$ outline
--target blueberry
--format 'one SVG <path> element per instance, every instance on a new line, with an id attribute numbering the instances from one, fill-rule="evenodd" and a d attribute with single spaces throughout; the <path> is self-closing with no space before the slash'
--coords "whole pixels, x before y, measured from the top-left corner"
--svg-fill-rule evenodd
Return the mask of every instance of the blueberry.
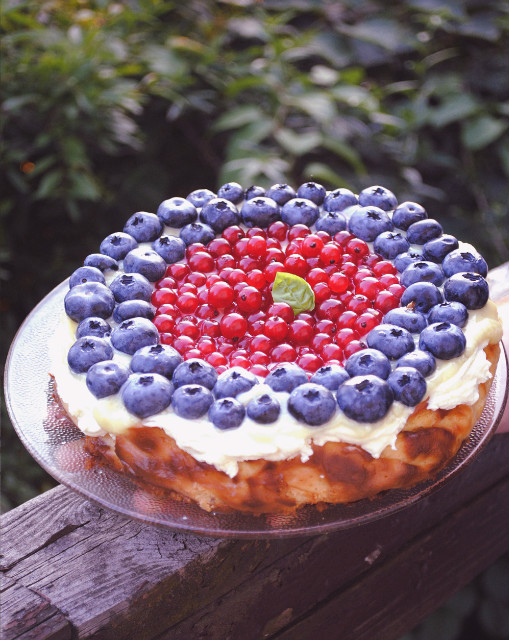
<path id="1" fill-rule="evenodd" d="M 281 409 L 280 404 L 277 398 L 267 393 L 265 393 L 250 400 L 246 408 L 248 417 L 254 421 L 263 424 L 269 424 L 275 422 L 279 417 Z"/>
<path id="2" fill-rule="evenodd" d="M 208 411 L 209 420 L 213 423 L 215 427 L 222 430 L 238 428 L 244 419 L 246 411 L 244 407 L 239 401 L 234 398 L 224 397 L 213 402 Z"/>
<path id="3" fill-rule="evenodd" d="M 155 282 L 161 279 L 165 274 L 167 265 L 163 258 L 156 252 L 150 249 L 139 247 L 127 253 L 123 265 L 125 273 L 138 273 L 142 275 L 151 282 Z"/>
<path id="4" fill-rule="evenodd" d="M 391 371 L 391 365 L 387 356 L 377 349 L 367 348 L 357 352 L 349 357 L 345 364 L 345 368 L 350 377 L 366 375 L 374 375 L 383 379 L 387 379 Z"/>
<path id="5" fill-rule="evenodd" d="M 272 186 L 267 190 L 266 195 L 269 199 L 270 198 L 275 201 L 278 205 L 282 206 L 283 205 L 290 200 L 296 197 L 295 191 L 292 187 L 285 183 L 279 183 Z"/>
<path id="6" fill-rule="evenodd" d="M 413 202 L 403 202 L 394 210 L 392 219 L 395 226 L 400 229 L 407 230 L 410 226 L 416 222 L 427 219 L 427 211 L 420 205 Z"/>
<path id="7" fill-rule="evenodd" d="M 145 346 L 158 344 L 159 340 L 159 334 L 156 328 L 151 321 L 145 318 L 132 318 L 122 322 L 121 324 L 114 328 L 111 334 L 111 343 L 118 351 L 132 355 L 139 349 Z"/>
<path id="8" fill-rule="evenodd" d="M 217 194 L 218 198 L 223 198 L 235 204 L 240 203 L 244 198 L 244 191 L 242 187 L 239 183 L 233 182 L 228 182 L 220 187 Z"/>
<path id="9" fill-rule="evenodd" d="M 396 360 L 400 358 L 406 353 L 414 350 L 415 346 L 412 335 L 405 328 L 390 324 L 380 324 L 367 334 L 367 343 L 370 348 L 377 349 L 386 355 L 390 359 Z"/>
<path id="10" fill-rule="evenodd" d="M 126 233 L 119 232 L 108 235 L 103 241 L 100 246 L 100 252 L 116 260 L 122 260 L 127 254 L 130 251 L 138 246 L 138 244 L 134 238 Z"/>
<path id="11" fill-rule="evenodd" d="M 181 363 L 177 366 L 173 374 L 173 382 L 176 387 L 192 384 L 198 384 L 212 390 L 218 379 L 218 375 L 214 367 L 208 363 L 202 360 L 196 358 L 192 358 Z"/>
<path id="12" fill-rule="evenodd" d="M 68 354 L 67 359 L 69 366 L 74 373 L 85 373 L 92 365 L 105 360 L 111 360 L 113 356 L 113 350 L 108 342 L 104 339 L 92 336 L 86 336 L 77 340 L 70 348 Z"/>
<path id="13" fill-rule="evenodd" d="M 442 226 L 435 219 L 424 219 L 416 222 L 410 225 L 407 230 L 407 240 L 412 244 L 416 244 L 423 245 L 432 240 L 442 235 L 443 231 Z"/>
<path id="14" fill-rule="evenodd" d="M 411 367 L 418 370 L 425 378 L 430 375 L 436 370 L 436 362 L 434 356 L 427 351 L 423 351 L 419 349 L 413 350 L 413 352 L 406 354 L 396 362 L 396 368 L 401 367 Z"/>
<path id="15" fill-rule="evenodd" d="M 111 360 L 104 360 L 93 365 L 88 369 L 86 377 L 86 384 L 91 393 L 98 398 L 104 398 L 116 394 L 127 380 L 129 376 L 129 370 L 125 367 Z"/>
<path id="16" fill-rule="evenodd" d="M 148 374 L 138 373 L 134 373 L 129 376 L 127 381 L 123 386 L 121 390 L 121 394 L 124 404 L 129 412 L 141 418 L 145 418 L 152 415 L 158 414 L 169 406 L 171 402 L 174 389 L 172 383 L 164 377 L 156 373 Z"/>
<path id="17" fill-rule="evenodd" d="M 405 252 L 409 249 L 409 244 L 405 236 L 399 232 L 389 231 L 385 231 L 377 236 L 374 242 L 374 252 L 387 259 L 392 260 L 398 255 Z"/>
<path id="18" fill-rule="evenodd" d="M 216 398 L 233 397 L 248 391 L 256 384 L 258 384 L 258 380 L 255 375 L 240 367 L 233 367 L 220 375 L 217 379 L 213 391 Z"/>
<path id="19" fill-rule="evenodd" d="M 157 209 L 157 215 L 164 224 L 174 228 L 180 228 L 197 221 L 198 213 L 195 205 L 188 200 L 180 197 L 173 197 L 162 202 Z"/>
<path id="20" fill-rule="evenodd" d="M 422 252 L 418 251 L 412 249 L 396 256 L 394 260 L 394 265 L 401 274 L 410 264 L 424 260 Z"/>
<path id="21" fill-rule="evenodd" d="M 488 300 L 489 296 L 489 288 L 487 282 L 480 274 L 468 272 L 469 273 L 457 273 L 451 276 L 444 284 L 444 296 L 447 301 L 453 301 L 462 303 L 468 309 L 474 310 L 484 307 Z"/>
<path id="22" fill-rule="evenodd" d="M 281 391 L 290 392 L 298 386 L 308 382 L 308 376 L 299 366 L 293 363 L 283 363 L 276 366 L 268 375 L 265 380 L 265 384 L 269 385 L 276 392 Z"/>
<path id="23" fill-rule="evenodd" d="M 384 417 L 388 412 L 393 401 L 393 394 L 391 389 L 387 382 L 373 375 L 355 377 L 347 381 L 340 386 L 337 393 L 337 401 L 340 408 L 347 417 L 358 422 L 376 422 Z"/>
<path id="24" fill-rule="evenodd" d="M 370 206 L 366 207 L 358 207 L 352 214 L 348 222 L 348 227 L 349 231 L 359 238 L 367 242 L 372 242 L 381 233 L 388 231 L 392 231 L 393 225 L 391 220 L 385 211 L 375 206 Z"/>
<path id="25" fill-rule="evenodd" d="M 105 319 L 111 316 L 115 305 L 115 301 L 112 293 L 109 288 L 103 284 L 95 282 L 86 282 L 88 283 L 77 285 L 69 290 L 64 299 L 64 305 L 67 315 L 76 322 L 80 322 L 88 317 L 99 317 Z"/>
<path id="26" fill-rule="evenodd" d="M 291 226 L 298 224 L 303 224 L 309 227 L 315 223 L 319 216 L 319 209 L 317 205 L 310 200 L 303 198 L 294 198 L 288 201 L 281 209 L 281 219 L 287 224 Z"/>
<path id="27" fill-rule="evenodd" d="M 310 382 L 322 385 L 332 391 L 336 391 L 341 384 L 350 377 L 346 371 L 342 366 L 335 364 L 326 364 L 318 369 L 310 378 Z"/>
<path id="28" fill-rule="evenodd" d="M 213 192 L 207 189 L 197 189 L 189 194 L 186 199 L 193 204 L 196 208 L 202 207 L 213 198 L 218 197 Z"/>
<path id="29" fill-rule="evenodd" d="M 161 233 L 163 229 L 163 226 L 159 217 L 155 214 L 141 211 L 134 214 L 128 219 L 124 227 L 123 231 L 133 237 L 138 242 L 149 242 L 155 240 Z"/>
<path id="30" fill-rule="evenodd" d="M 246 189 L 245 194 L 245 200 L 250 200 L 257 197 L 261 197 L 266 195 L 266 190 L 262 187 L 257 185 L 253 185 Z"/>
<path id="31" fill-rule="evenodd" d="M 87 256 L 84 261 L 84 266 L 90 266 L 98 268 L 100 271 L 104 272 L 109 270 L 114 271 L 118 271 L 119 267 L 117 261 L 109 256 L 99 253 L 94 253 Z"/>
<path id="32" fill-rule="evenodd" d="M 477 251 L 464 251 L 460 249 L 457 249 L 448 254 L 444 259 L 442 267 L 447 277 L 454 275 L 455 273 L 466 272 L 470 272 L 479 273 L 481 276 L 486 277 L 488 270 L 488 265 L 482 256 Z"/>
<path id="33" fill-rule="evenodd" d="M 337 211 L 332 211 L 330 212 L 324 212 L 318 219 L 315 226 L 317 230 L 326 232 L 333 236 L 340 231 L 345 230 L 347 225 L 345 216 L 341 213 Z"/>
<path id="34" fill-rule="evenodd" d="M 127 300 L 116 305 L 113 314 L 113 319 L 119 324 L 125 320 L 136 317 L 142 317 L 151 320 L 155 317 L 155 310 L 149 302 L 142 300 Z"/>
<path id="35" fill-rule="evenodd" d="M 266 228 L 272 223 L 280 219 L 280 209 L 278 204 L 270 198 L 266 197 L 256 197 L 243 203 L 241 212 L 242 220 L 248 227 L 257 226 Z"/>
<path id="36" fill-rule="evenodd" d="M 419 333 L 427 326 L 427 322 L 425 314 L 417 310 L 410 307 L 400 307 L 390 310 L 384 317 L 383 322 L 399 326 L 412 333 Z"/>
<path id="37" fill-rule="evenodd" d="M 443 300 L 443 296 L 440 290 L 437 286 L 429 282 L 417 282 L 417 283 L 410 285 L 404 292 L 401 298 L 401 306 L 405 306 L 412 305 L 415 310 L 426 314 L 433 306 L 442 302 Z"/>
<path id="38" fill-rule="evenodd" d="M 183 227 L 180 232 L 180 237 L 187 246 L 194 243 L 200 243 L 205 245 L 215 238 L 215 232 L 211 227 L 201 222 L 194 222 Z"/>
<path id="39" fill-rule="evenodd" d="M 421 334 L 419 340 L 419 349 L 431 352 L 434 357 L 447 360 L 457 357 L 463 353 L 466 345 L 466 339 L 461 329 L 455 325 L 448 322 L 441 322 L 429 325 Z"/>
<path id="40" fill-rule="evenodd" d="M 427 242 L 423 247 L 423 258 L 434 262 L 441 263 L 448 253 L 454 250 L 458 247 L 458 241 L 453 235 L 444 234 Z"/>
<path id="41" fill-rule="evenodd" d="M 425 261 L 418 261 L 408 265 L 401 275 L 400 280 L 401 283 L 405 288 L 417 282 L 430 282 L 438 287 L 442 284 L 445 278 L 444 274 L 440 266 L 433 262 Z"/>
<path id="42" fill-rule="evenodd" d="M 99 317 L 88 317 L 81 321 L 78 325 L 76 332 L 76 337 L 79 338 L 90 336 L 101 338 L 108 337 L 111 333 L 111 327 L 107 321 Z"/>
<path id="43" fill-rule="evenodd" d="M 209 389 L 203 386 L 196 384 L 186 384 L 175 390 L 172 401 L 174 410 L 177 415 L 183 418 L 190 419 L 196 419 L 201 417 L 206 414 L 214 401 L 214 397 Z"/>
<path id="44" fill-rule="evenodd" d="M 165 236 L 163 235 L 156 240 L 152 245 L 153 250 L 160 255 L 164 259 L 167 264 L 173 264 L 183 259 L 185 255 L 186 248 L 186 244 L 180 237 L 172 236 Z"/>
<path id="45" fill-rule="evenodd" d="M 157 344 L 145 346 L 137 350 L 134 354 L 131 361 L 131 368 L 133 372 L 142 373 L 157 373 L 171 380 L 174 370 L 183 362 L 182 356 L 172 347 L 168 345 Z"/>
<path id="46" fill-rule="evenodd" d="M 351 206 L 354 206 L 358 204 L 358 198 L 353 192 L 345 188 L 338 188 L 328 193 L 324 200 L 324 210 L 328 212 L 339 212 Z"/>
<path id="47" fill-rule="evenodd" d="M 313 182 L 308 182 L 303 184 L 298 188 L 297 193 L 297 197 L 309 200 L 313 202 L 318 205 L 321 205 L 324 201 L 326 194 L 326 189 L 321 185 L 317 183 Z"/>
<path id="48" fill-rule="evenodd" d="M 385 211 L 389 211 L 395 209 L 398 204 L 396 197 L 391 191 L 381 186 L 372 186 L 367 188 L 366 188 L 359 193 L 359 204 L 363 207 L 368 207 L 372 206 L 377 207 Z"/>
<path id="49" fill-rule="evenodd" d="M 117 302 L 123 302 L 127 300 L 143 300 L 149 302 L 152 296 L 153 288 L 149 281 L 142 275 L 135 272 L 130 274 L 119 274 L 110 284 L 110 289 L 114 297 Z"/>
<path id="50" fill-rule="evenodd" d="M 333 393 L 328 389 L 321 385 L 309 382 L 296 387 L 291 393 L 288 400 L 288 410 L 294 417 L 310 426 L 318 426 L 324 424 L 329 421 L 336 411 L 336 402 Z"/>
<path id="51" fill-rule="evenodd" d="M 425 396 L 427 387 L 426 382 L 423 376 L 417 369 L 409 367 L 397 367 L 390 375 L 387 381 L 393 393 L 394 399 L 407 406 L 413 407 L 419 404 Z"/>
<path id="52" fill-rule="evenodd" d="M 75 270 L 71 275 L 69 279 L 69 287 L 72 288 L 80 284 L 83 284 L 87 282 L 98 282 L 105 285 L 105 279 L 103 274 L 100 270 L 95 267 L 89 266 L 83 266 Z"/>
<path id="53" fill-rule="evenodd" d="M 216 233 L 220 233 L 229 226 L 236 225 L 240 222 L 240 215 L 235 205 L 228 200 L 223 198 L 213 198 L 202 207 L 200 214 L 200 220 L 211 227 Z"/>
<path id="54" fill-rule="evenodd" d="M 431 308 L 428 315 L 428 320 L 430 323 L 443 322 L 449 322 L 461 328 L 466 324 L 468 317 L 468 311 L 464 304 L 454 301 L 450 302 L 443 302 Z"/>

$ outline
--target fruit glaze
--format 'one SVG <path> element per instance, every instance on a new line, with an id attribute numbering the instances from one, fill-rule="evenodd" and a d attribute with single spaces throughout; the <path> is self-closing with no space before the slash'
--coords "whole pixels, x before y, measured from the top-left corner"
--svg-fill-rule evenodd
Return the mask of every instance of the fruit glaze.
<path id="1" fill-rule="evenodd" d="M 87 436 L 118 435 L 137 425 L 160 427 L 186 452 L 234 478 L 241 460 L 285 460 L 299 455 L 303 463 L 312 455 L 313 447 L 330 441 L 357 444 L 375 457 L 393 443 L 417 405 L 425 400 L 429 409 L 450 409 L 460 404 L 473 405 L 478 399 L 478 386 L 491 377 L 484 348 L 501 340 L 501 326 L 486 283 L 487 263 L 474 248 L 445 233 L 417 202 L 398 202 L 390 190 L 375 185 L 356 194 L 342 188 L 327 192 L 323 186 L 309 181 L 295 190 L 283 183 L 266 190 L 227 183 L 215 194 L 206 189 L 194 191 L 187 198 L 173 197 L 161 203 L 156 214 L 138 211 L 129 218 L 122 232 L 110 234 L 101 244 L 99 253 L 90 255 L 71 276 L 65 302 L 66 319 L 55 340 L 53 373 L 58 394 L 74 421 Z"/>

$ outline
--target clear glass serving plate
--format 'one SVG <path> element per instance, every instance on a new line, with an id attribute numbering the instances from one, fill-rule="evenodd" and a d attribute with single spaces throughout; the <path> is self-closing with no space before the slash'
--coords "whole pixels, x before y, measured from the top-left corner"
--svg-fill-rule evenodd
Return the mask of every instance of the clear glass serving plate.
<path id="1" fill-rule="evenodd" d="M 391 490 L 371 500 L 362 500 L 351 504 L 322 507 L 308 506 L 291 515 L 267 515 L 255 516 L 238 513 L 207 513 L 195 505 L 183 502 L 141 486 L 125 475 L 108 468 L 90 465 L 90 459 L 83 448 L 84 436 L 74 425 L 53 395 L 50 367 L 49 344 L 63 312 L 63 299 L 68 287 L 67 281 L 57 287 L 37 305 L 20 328 L 14 340 L 7 360 L 5 382 L 7 407 L 18 435 L 29 452 L 42 467 L 59 482 L 98 504 L 131 518 L 177 531 L 220 537 L 279 537 L 317 534 L 354 527 L 372 521 L 409 506 L 444 484 L 476 457 L 496 430 L 507 399 L 507 357 L 503 351 L 483 415 L 453 460 L 435 477 L 408 490 Z"/>

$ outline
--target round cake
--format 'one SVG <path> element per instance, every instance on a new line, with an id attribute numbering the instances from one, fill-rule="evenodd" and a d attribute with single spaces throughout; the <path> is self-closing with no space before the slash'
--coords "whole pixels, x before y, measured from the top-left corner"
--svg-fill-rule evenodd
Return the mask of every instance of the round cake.
<path id="1" fill-rule="evenodd" d="M 174 498 L 194 502 L 207 511 L 232 510 L 256 514 L 290 512 L 303 505 L 352 502 L 392 489 L 407 488 L 433 476 L 452 459 L 482 413 L 499 357 L 502 328 L 485 279 L 488 265 L 474 247 L 451 236 L 416 202 L 399 203 L 391 190 L 375 185 L 355 194 L 344 187 L 330 191 L 310 181 L 296 189 L 281 183 L 266 190 L 227 182 L 216 194 L 206 188 L 161 202 L 156 213 L 138 212 L 130 216 L 121 232 L 111 233 L 70 277 L 61 326 L 55 336 L 52 371 L 58 398 L 75 424 L 85 435 L 85 445 L 96 465 L 109 465 L 147 486 L 170 491 Z"/>

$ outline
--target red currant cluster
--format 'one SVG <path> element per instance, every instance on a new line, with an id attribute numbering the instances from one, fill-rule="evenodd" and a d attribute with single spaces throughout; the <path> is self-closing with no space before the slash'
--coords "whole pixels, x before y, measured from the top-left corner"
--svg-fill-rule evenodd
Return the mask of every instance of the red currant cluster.
<path id="1" fill-rule="evenodd" d="M 333 237 L 323 231 L 312 232 L 306 225 L 298 224 L 291 227 L 278 220 L 265 229 L 254 227 L 245 232 L 239 226 L 231 226 L 206 246 L 196 243 L 187 247 L 186 260 L 169 266 L 164 278 L 157 282 L 151 301 L 156 308 L 154 323 L 161 335 L 161 342 L 173 346 L 186 358 L 201 358 L 213 365 L 220 373 L 234 366 L 243 367 L 260 376 L 266 376 L 272 363 L 294 362 L 311 373 L 326 363 L 340 364 L 355 352 L 365 347 L 361 338 L 382 321 L 384 314 L 398 306 L 404 290 L 393 264 L 370 252 L 368 245 L 347 231 L 341 231 Z M 289 303 L 272 301 L 271 286 L 278 272 L 292 273 L 308 281 L 315 295 L 315 310 L 295 315 Z"/>

